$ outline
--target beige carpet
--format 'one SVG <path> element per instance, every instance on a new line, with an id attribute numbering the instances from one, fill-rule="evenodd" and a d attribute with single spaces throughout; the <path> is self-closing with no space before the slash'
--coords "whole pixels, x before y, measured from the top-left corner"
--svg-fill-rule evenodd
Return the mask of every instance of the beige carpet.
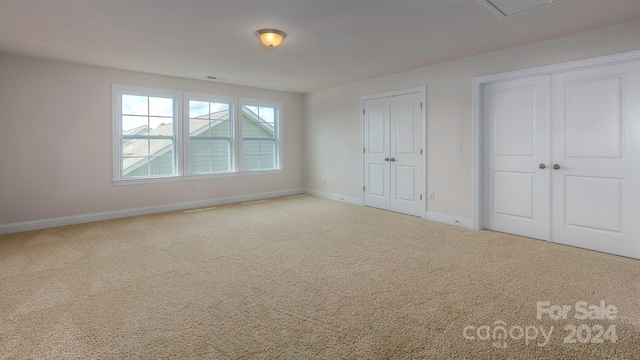
<path id="1" fill-rule="evenodd" d="M 0 359 L 55 358 L 102 358 L 153 359 L 168 358 L 251 359 L 640 359 L 640 261 L 489 231 L 474 231 L 375 209 L 301 195 L 247 204 L 231 204 L 202 211 L 166 213 L 0 236 Z M 613 319 L 576 319 L 575 303 L 615 305 L 617 313 Z M 566 320 L 536 319 L 537 303 L 546 301 L 551 305 L 571 306 Z M 493 330 L 500 324 L 507 329 L 506 339 L 493 339 Z M 540 328 L 547 334 L 554 328 L 546 343 Z M 576 344 L 563 343 L 566 336 Z M 572 324 L 578 331 L 571 337 Z"/>

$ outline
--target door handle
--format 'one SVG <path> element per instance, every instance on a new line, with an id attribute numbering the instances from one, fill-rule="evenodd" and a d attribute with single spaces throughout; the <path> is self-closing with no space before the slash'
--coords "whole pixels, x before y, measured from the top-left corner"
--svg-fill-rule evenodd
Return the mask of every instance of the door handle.
<path id="1" fill-rule="evenodd" d="M 556 170 L 560 169 L 560 165 L 559 164 L 555 164 L 554 163 L 553 168 Z"/>
<path id="2" fill-rule="evenodd" d="M 396 160 L 396 159 L 392 157 L 390 160 L 390 161 L 395 162 Z"/>
<path id="3" fill-rule="evenodd" d="M 389 161 L 390 159 L 388 157 L 383 160 L 385 161 Z"/>
<path id="4" fill-rule="evenodd" d="M 546 164 L 542 163 L 540 165 L 539 163 L 539 168 L 542 169 L 546 169 Z"/>

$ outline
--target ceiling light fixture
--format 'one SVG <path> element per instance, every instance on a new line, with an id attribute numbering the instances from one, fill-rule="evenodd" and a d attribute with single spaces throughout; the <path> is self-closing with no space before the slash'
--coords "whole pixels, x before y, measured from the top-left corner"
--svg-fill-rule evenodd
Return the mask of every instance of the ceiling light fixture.
<path id="1" fill-rule="evenodd" d="M 279 45 L 286 36 L 286 33 L 280 30 L 274 29 L 261 29 L 256 32 L 256 34 L 260 39 L 263 44 L 270 47 L 275 47 Z"/>

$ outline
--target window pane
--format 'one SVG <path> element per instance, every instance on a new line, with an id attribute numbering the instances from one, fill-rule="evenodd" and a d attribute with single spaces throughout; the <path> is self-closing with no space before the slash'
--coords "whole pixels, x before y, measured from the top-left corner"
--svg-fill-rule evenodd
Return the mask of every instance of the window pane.
<path id="1" fill-rule="evenodd" d="M 149 139 L 130 139 L 124 138 L 122 143 L 123 149 L 122 155 L 126 156 L 141 157 L 139 156 L 145 157 L 149 156 Z"/>
<path id="2" fill-rule="evenodd" d="M 219 119 L 221 120 L 216 120 L 212 122 L 212 128 L 210 132 L 212 137 L 229 137 L 230 135 L 230 128 L 231 122 L 227 119 Z"/>
<path id="3" fill-rule="evenodd" d="M 149 120 L 150 128 L 149 135 L 154 136 L 173 136 L 173 118 L 157 117 L 151 117 Z"/>
<path id="4" fill-rule="evenodd" d="M 227 139 L 213 139 L 211 144 L 212 148 L 212 154 L 219 155 L 230 155 L 230 141 Z"/>
<path id="5" fill-rule="evenodd" d="M 196 174 L 207 174 L 211 172 L 210 165 L 210 156 L 198 156 L 192 155 L 190 158 L 190 164 L 191 170 L 190 168 L 191 173 Z"/>
<path id="6" fill-rule="evenodd" d="M 149 115 L 154 116 L 158 116 L 173 117 L 174 113 L 173 99 L 171 98 L 149 97 Z"/>
<path id="7" fill-rule="evenodd" d="M 230 133 L 230 121 L 226 120 L 210 120 L 190 119 L 190 136 L 195 137 L 229 137 Z"/>
<path id="8" fill-rule="evenodd" d="M 198 174 L 205 174 L 226 172 L 230 172 L 230 159 L 228 156 L 220 155 L 216 155 L 212 156 L 191 156 L 191 173 Z"/>
<path id="9" fill-rule="evenodd" d="M 144 96 L 128 95 L 122 95 L 122 115 L 148 115 L 148 97 Z"/>
<path id="10" fill-rule="evenodd" d="M 210 113 L 209 106 L 209 102 L 197 101 L 189 101 L 189 117 L 192 118 L 196 118 L 201 117 L 209 119 L 208 118 L 208 114 Z"/>
<path id="11" fill-rule="evenodd" d="M 259 164 L 259 156 L 257 155 L 247 155 L 245 154 L 243 158 L 243 170 L 247 171 L 258 170 L 260 169 Z"/>
<path id="12" fill-rule="evenodd" d="M 224 139 L 192 138 L 190 141 L 190 154 L 198 156 L 207 155 L 223 155 L 227 156 L 230 155 L 230 142 L 228 139 Z"/>
<path id="13" fill-rule="evenodd" d="M 260 140 L 259 146 L 259 150 L 260 154 L 275 154 L 275 141 L 273 140 L 266 140 L 262 139 L 264 140 Z"/>
<path id="14" fill-rule="evenodd" d="M 189 122 L 189 130 L 190 136 L 208 136 L 208 130 L 210 126 L 210 120 L 206 119 L 190 119 Z"/>
<path id="15" fill-rule="evenodd" d="M 150 176 L 163 176 L 172 175 L 175 173 L 174 169 L 173 152 L 171 151 L 157 157 L 151 157 L 149 161 L 150 165 Z"/>
<path id="16" fill-rule="evenodd" d="M 243 139 L 243 154 L 246 155 L 252 155 L 259 154 L 259 140 Z"/>
<path id="17" fill-rule="evenodd" d="M 230 160 L 229 156 L 219 155 L 213 155 L 215 156 L 211 157 L 212 161 L 211 168 L 213 173 L 214 172 L 226 172 L 230 171 Z"/>
<path id="18" fill-rule="evenodd" d="M 123 116 L 122 121 L 122 127 L 123 135 L 143 135 L 147 134 L 149 129 L 148 126 L 148 116 Z"/>
<path id="19" fill-rule="evenodd" d="M 263 170 L 267 170 L 274 169 L 275 161 L 275 159 L 273 155 L 260 155 L 259 160 L 260 158 L 260 169 Z"/>
<path id="20" fill-rule="evenodd" d="M 247 111 L 256 115 L 258 121 L 267 123 L 273 125 L 275 121 L 275 107 L 268 107 L 248 106 L 244 106 Z"/>
<path id="21" fill-rule="evenodd" d="M 261 137 L 271 137 L 275 138 L 274 123 L 275 125 L 275 108 L 269 107 L 258 107 L 259 124 L 260 128 L 261 126 L 262 132 Z"/>
<path id="22" fill-rule="evenodd" d="M 190 115 L 189 132 L 191 136 L 201 136 L 205 137 L 220 136 L 229 136 L 230 132 L 229 111 L 230 105 L 226 103 L 190 101 Z"/>
<path id="23" fill-rule="evenodd" d="M 226 103 L 211 102 L 195 101 L 189 101 L 189 118 L 215 119 L 219 119 L 223 117 L 227 116 L 230 108 L 230 104 Z"/>
<path id="24" fill-rule="evenodd" d="M 149 177 L 149 167 L 148 158 L 138 158 L 133 161 L 136 164 L 123 171 L 123 178 L 132 178 Z"/>
<path id="25" fill-rule="evenodd" d="M 243 107 L 243 112 L 247 113 L 248 114 L 258 116 L 258 107 L 256 106 L 252 106 L 246 105 L 244 106 Z"/>
<path id="26" fill-rule="evenodd" d="M 168 153 L 173 154 L 173 140 L 171 139 L 155 140 L 151 139 L 153 140 L 149 140 L 149 156 L 154 157 L 160 156 Z"/>
<path id="27" fill-rule="evenodd" d="M 213 102 L 211 103 L 210 104 L 211 108 L 212 118 L 219 118 L 225 115 L 226 113 L 227 115 L 230 108 L 230 104 L 228 103 L 223 103 Z"/>
<path id="28" fill-rule="evenodd" d="M 253 120 L 248 118 L 244 118 L 243 120 L 242 127 L 243 138 L 250 137 L 257 137 L 261 136 L 264 131 L 261 131 L 261 130 L 257 122 Z"/>
<path id="29" fill-rule="evenodd" d="M 230 171 L 231 158 L 230 157 L 230 139 L 215 139 L 194 137 L 190 139 L 190 172 L 197 174 L 224 172 Z"/>
<path id="30" fill-rule="evenodd" d="M 196 138 L 190 138 L 190 146 L 189 151 L 192 156 L 208 156 L 212 154 L 211 147 L 211 140 L 207 138 L 202 139 Z"/>

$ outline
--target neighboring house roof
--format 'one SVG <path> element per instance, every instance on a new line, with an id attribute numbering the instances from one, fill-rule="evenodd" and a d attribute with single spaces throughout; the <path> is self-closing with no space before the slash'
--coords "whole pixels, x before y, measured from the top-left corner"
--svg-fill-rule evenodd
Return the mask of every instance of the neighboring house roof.
<path id="1" fill-rule="evenodd" d="M 149 130 L 149 127 L 146 125 L 142 125 L 128 130 L 123 131 L 123 135 L 142 135 L 146 134 Z"/>
<path id="2" fill-rule="evenodd" d="M 172 141 L 168 139 L 154 139 L 150 142 L 145 139 L 130 139 L 123 147 L 123 174 L 127 174 L 144 165 L 149 161 L 149 156 L 156 157 L 163 155 L 172 150 Z M 196 136 L 207 131 L 229 119 L 229 110 L 224 110 L 218 112 L 204 115 L 189 120 L 190 122 L 191 136 Z M 123 132 L 123 135 L 136 136 L 134 135 L 165 136 L 173 136 L 173 125 L 162 125 L 150 130 L 148 126 L 144 125 Z M 262 128 L 273 134 L 274 130 L 274 126 L 261 118 L 256 114 L 250 110 L 243 107 L 243 113 L 249 119 L 254 121 Z M 203 120 L 212 120 L 210 121 L 201 121 Z"/>
<path id="3" fill-rule="evenodd" d="M 196 136 L 202 133 L 211 129 L 224 121 L 229 119 L 229 110 L 224 110 L 214 113 L 205 115 L 195 118 L 189 120 L 190 124 L 189 128 L 193 130 L 190 133 L 191 136 Z M 200 121 L 200 119 L 209 120 L 213 120 L 209 122 Z"/>
<path id="4" fill-rule="evenodd" d="M 123 172 L 126 174 L 138 168 L 148 161 L 147 156 L 151 155 L 155 156 L 159 156 L 171 150 L 172 140 L 164 139 L 152 139 L 151 141 L 147 141 L 147 139 L 131 139 L 126 141 L 126 143 L 123 147 Z M 163 136 L 173 136 L 173 125 L 161 125 L 153 129 L 152 129 L 147 133 L 140 135 Z"/>

